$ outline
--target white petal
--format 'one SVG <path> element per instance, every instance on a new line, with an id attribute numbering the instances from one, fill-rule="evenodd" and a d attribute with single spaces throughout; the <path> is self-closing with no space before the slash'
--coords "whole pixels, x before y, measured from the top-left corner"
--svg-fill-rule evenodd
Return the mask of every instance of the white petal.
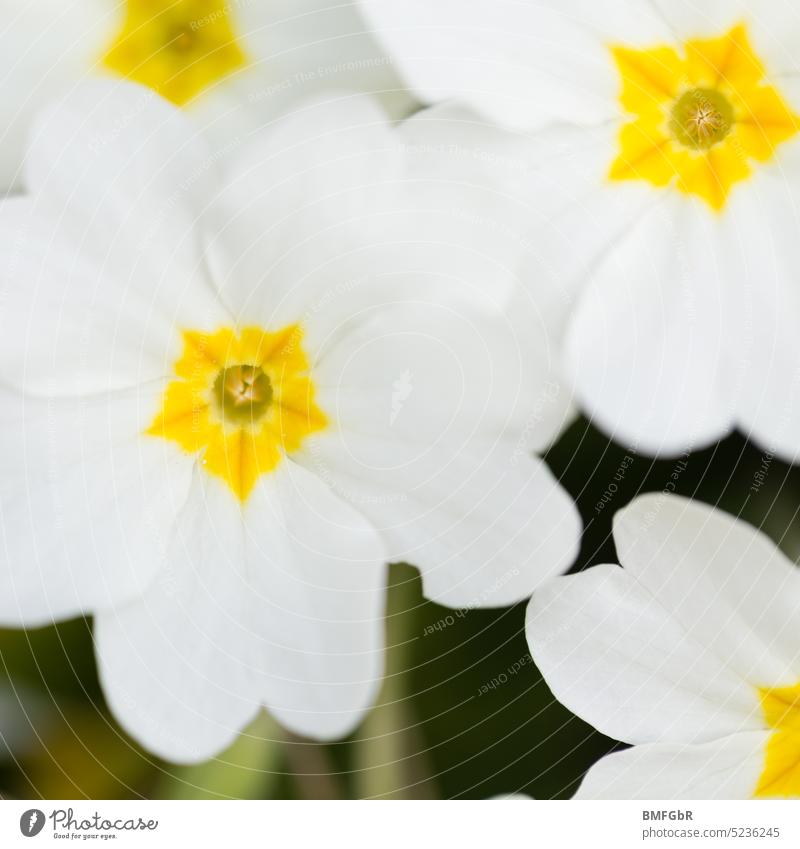
<path id="1" fill-rule="evenodd" d="M 753 181 L 732 197 L 725 219 L 726 240 L 723 246 L 723 257 L 728 266 L 730 298 L 734 311 L 736 379 L 738 420 L 743 430 L 768 450 L 793 463 L 800 455 L 800 382 L 797 369 L 800 362 L 800 336 L 797 332 L 796 318 L 800 313 L 800 299 L 796 270 L 800 264 L 800 196 L 794 188 L 800 165 L 798 160 L 796 165 Z"/>
<path id="2" fill-rule="evenodd" d="M 7 247 L 0 255 L 0 281 L 5 295 L 0 310 L 0 378 L 7 384 L 27 391 L 64 397 L 127 388 L 168 375 L 181 347 L 180 329 L 193 327 L 193 312 L 201 306 L 203 327 L 213 327 L 227 316 L 220 301 L 202 280 L 163 270 L 163 276 L 134 273 L 129 265 L 104 264 L 84 248 L 81 237 L 67 235 L 43 205 L 28 198 L 12 198 L 0 203 L 0 238 Z"/>
<path id="3" fill-rule="evenodd" d="M 175 761 L 199 761 L 222 751 L 263 702 L 290 729 L 319 738 L 339 737 L 350 731 L 374 698 L 382 673 L 385 555 L 377 537 L 363 520 L 311 476 L 287 462 L 257 486 L 243 510 L 225 486 L 199 472 L 190 499 L 169 545 L 168 567 L 140 602 L 97 617 L 96 633 L 102 681 L 109 703 L 122 724 L 152 751 Z"/>
<path id="4" fill-rule="evenodd" d="M 800 625 L 800 572 L 766 536 L 744 522 L 698 502 L 661 494 L 643 495 L 614 517 L 614 538 L 620 561 L 664 606 L 692 639 L 724 660 L 727 666 L 755 687 L 795 684 L 800 674 L 800 654 L 797 641 Z"/>
<path id="5" fill-rule="evenodd" d="M 216 234 L 213 256 L 224 299 L 243 322 L 273 326 L 302 321 L 308 348 L 318 353 L 367 316 L 366 308 L 441 297 L 452 302 L 465 301 L 507 313 L 505 335 L 510 330 L 516 358 L 531 362 L 537 374 L 531 377 L 526 392 L 539 396 L 543 373 L 549 381 L 556 372 L 561 343 L 560 326 L 567 301 L 549 276 L 541 286 L 536 275 L 525 296 L 518 293 L 530 202 L 510 193 L 516 169 L 505 157 L 510 154 L 505 135 L 459 116 L 439 115 L 407 122 L 398 131 L 390 130 L 383 115 L 370 100 L 350 96 L 339 103 L 309 103 L 236 159 L 230 187 L 211 215 L 211 228 Z M 536 444 L 549 443 L 570 400 L 564 392 L 553 423 Z M 450 155 L 451 145 L 458 145 L 458 155 Z"/>
<path id="6" fill-rule="evenodd" d="M 279 326 L 312 316 L 324 304 L 347 293 L 363 273 L 364 263 L 355 252 L 385 234 L 384 223 L 375 219 L 382 199 L 397 197 L 393 182 L 400 176 L 402 160 L 398 157 L 384 112 L 369 97 L 341 95 L 336 101 L 307 103 L 227 160 L 226 187 L 209 211 L 205 226 L 212 238 L 211 261 L 224 298 L 236 315 L 262 324 Z"/>
<path id="7" fill-rule="evenodd" d="M 262 692 L 270 711 L 291 730 L 318 739 L 337 739 L 351 732 L 375 700 L 383 672 L 386 549 L 370 524 L 317 477 L 291 462 L 279 467 L 273 486 L 258 487 L 246 521 L 255 541 L 251 562 L 263 570 L 261 596 L 270 604 L 260 624 L 265 656 Z M 279 529 L 280 536 L 259 527 L 268 513 Z"/>
<path id="8" fill-rule="evenodd" d="M 568 569 L 578 555 L 582 525 L 574 503 L 541 460 L 505 450 L 495 451 L 478 444 L 454 457 L 443 472 L 408 492 L 408 501 L 393 509 L 368 502 L 363 509 L 383 531 L 396 558 L 414 564 L 421 570 L 425 597 L 451 607 L 496 607 L 512 604 L 529 597 L 545 580 Z"/>
<path id="9" fill-rule="evenodd" d="M 749 799 L 753 797 L 763 765 L 768 732 L 749 732 L 730 735 L 707 743 L 690 745 L 656 744 L 639 746 L 604 757 L 589 770 L 575 797 L 579 799 L 663 799 L 712 800 Z"/>
<path id="10" fill-rule="evenodd" d="M 614 116 L 617 81 L 607 44 L 642 39 L 663 39 L 669 32 L 662 18 L 646 4 L 620 1 L 603 3 L 602 9 L 588 2 L 560 3 L 538 0 L 515 2 L 508 0 L 439 0 L 435 3 L 411 0 L 400 5 L 390 0 L 361 0 L 367 17 L 396 60 L 409 85 L 428 103 L 450 98 L 462 99 L 499 124 L 522 127 L 539 126 L 558 119 L 583 124 L 595 123 Z"/>
<path id="11" fill-rule="evenodd" d="M 392 467 L 393 444 L 369 444 L 376 456 L 383 451 L 386 465 L 367 467 L 337 449 L 329 451 L 319 441 L 312 450 L 311 468 L 331 483 L 335 491 L 369 518 L 387 541 L 390 560 L 410 562 L 421 570 L 425 596 L 450 607 L 496 607 L 515 603 L 529 596 L 546 578 L 565 571 L 576 558 L 582 526 L 573 502 L 551 475 L 543 461 L 527 456 L 526 450 L 506 445 L 500 449 L 482 441 L 474 441 L 455 454 L 430 451 L 427 477 L 413 466 Z"/>
<path id="12" fill-rule="evenodd" d="M 37 112 L 50 101 L 64 94 L 97 63 L 110 42 L 121 13 L 121 8 L 104 0 L 28 0 L 24 4 L 12 0 L 0 0 L 0 56 L 4 57 L 0 77 L 0 193 L 9 188 L 19 188 L 25 150 L 30 130 Z"/>
<path id="13" fill-rule="evenodd" d="M 550 379 L 546 360 L 514 333 L 514 325 L 496 316 L 430 299 L 405 304 L 398 300 L 363 309 L 330 331 L 330 343 L 318 353 L 313 369 L 318 402 L 331 420 L 331 428 L 312 439 L 299 459 L 369 517 L 384 534 L 393 560 L 404 559 L 421 568 L 428 596 L 450 604 L 495 606 L 525 598 L 545 577 L 565 570 L 574 558 L 581 526 L 574 506 L 541 462 L 530 459 L 531 444 L 553 434 L 554 410 L 562 405 L 563 387 Z M 502 588 L 489 591 L 499 581 Z"/>
<path id="14" fill-rule="evenodd" d="M 245 50 L 253 58 L 254 72 L 251 76 L 258 80 L 259 88 L 253 90 L 246 106 L 248 111 L 264 119 L 272 117 L 293 103 L 321 92 L 360 91 L 376 95 L 399 117 L 413 108 L 410 98 L 402 91 L 396 71 L 368 30 L 355 4 L 332 3 L 328 0 L 272 0 L 268 3 L 242 3 L 231 9 L 237 28 L 241 33 Z"/>
<path id="15" fill-rule="evenodd" d="M 438 255 L 443 277 L 446 269 L 464 291 L 482 292 L 484 297 L 511 292 L 516 296 L 519 282 L 525 285 L 534 316 L 519 316 L 521 302 L 509 308 L 511 315 L 529 323 L 526 336 L 560 346 L 564 325 L 578 288 L 596 259 L 633 220 L 650 197 L 641 192 L 623 190 L 611 196 L 601 189 L 617 143 L 611 128 L 579 128 L 562 125 L 530 134 L 500 129 L 463 106 L 450 102 L 422 110 L 396 130 L 407 152 L 408 179 L 418 181 L 419 192 L 412 199 L 417 219 L 423 209 L 439 212 L 441 220 L 424 218 L 424 238 L 430 242 L 434 233 L 439 237 L 435 256 L 425 258 L 425 268 L 434 272 Z M 392 219 L 393 232 L 401 231 L 410 245 L 420 234 Z M 448 231 L 438 225 L 451 221 Z M 575 233 L 580 233 L 580 246 L 576 245 Z"/>
<path id="16" fill-rule="evenodd" d="M 38 626 L 82 612 L 108 608 L 138 595 L 147 587 L 162 564 L 168 533 L 189 489 L 190 464 L 164 442 L 140 435 L 149 423 L 160 386 L 79 400 L 33 399 L 5 391 L 0 396 L 0 534 L 0 618 L 6 624 Z"/>
<path id="17" fill-rule="evenodd" d="M 671 453 L 701 446 L 722 436 L 733 424 L 732 396 L 726 384 L 729 296 L 714 247 L 721 239 L 716 221 L 678 196 L 660 202 L 641 218 L 599 264 L 573 316 L 567 343 L 567 366 L 586 410 L 612 436 L 650 453 Z"/>
<path id="18" fill-rule="evenodd" d="M 626 571 L 613 566 L 598 566 L 576 575 L 556 579 L 533 595 L 528 611 L 526 631 L 532 656 L 554 695 L 570 710 L 610 737 L 630 743 L 704 741 L 732 732 L 761 728 L 758 692 L 725 667 L 725 661 L 685 628 L 651 592 Z"/>
<path id="19" fill-rule="evenodd" d="M 768 74 L 776 83 L 775 76 L 800 70 L 797 60 L 796 50 L 797 40 L 800 35 L 800 15 L 796 5 L 789 0 L 760 0 L 756 4 L 749 0 L 704 0 L 703 4 L 692 0 L 654 0 L 654 5 L 659 8 L 673 29 L 677 39 L 681 42 L 689 38 L 712 38 L 719 37 L 739 23 L 744 23 L 758 55 L 766 64 Z"/>
<path id="20" fill-rule="evenodd" d="M 93 79 L 84 82 L 42 114 L 36 124 L 26 162 L 26 184 L 41 206 L 51 214 L 59 231 L 99 262 L 105 273 L 127 283 L 167 292 L 168 304 L 175 309 L 175 292 L 167 286 L 178 286 L 192 274 L 201 278 L 202 253 L 196 220 L 217 188 L 213 156 L 184 114 L 147 88 L 119 80 Z M 200 321 L 212 293 L 198 285 L 191 304 L 182 303 L 184 321 Z M 175 285 L 170 282 L 176 275 L 180 281 Z"/>

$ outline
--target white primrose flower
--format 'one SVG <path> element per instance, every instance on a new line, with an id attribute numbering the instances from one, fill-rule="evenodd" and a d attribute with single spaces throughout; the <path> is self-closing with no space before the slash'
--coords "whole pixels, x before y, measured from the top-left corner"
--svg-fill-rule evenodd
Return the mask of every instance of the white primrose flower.
<path id="1" fill-rule="evenodd" d="M 0 128 L 0 191 L 19 186 L 20 166 L 30 124 L 37 111 L 53 98 L 65 94 L 87 75 L 121 76 L 145 84 L 174 103 L 186 108 L 221 149 L 234 138 L 274 118 L 300 98 L 322 89 L 361 89 L 382 93 L 399 111 L 407 109 L 407 98 L 400 97 L 390 63 L 365 30 L 364 24 L 353 4 L 311 0 L 24 0 L 0 0 Z"/>
<path id="2" fill-rule="evenodd" d="M 614 517 L 614 539 L 622 568 L 605 564 L 569 577 L 556 578 L 535 594 L 528 608 L 527 634 L 532 656 L 557 699 L 601 732 L 634 747 L 602 758 L 587 774 L 577 794 L 578 798 L 669 799 L 800 797 L 800 570 L 764 536 L 747 524 L 713 508 L 672 495 L 652 494 L 640 497 Z"/>
<path id="3" fill-rule="evenodd" d="M 523 156 L 541 170 L 531 188 L 548 221 L 530 237 L 575 298 L 565 346 L 567 367 L 584 408 L 608 431 L 646 451 L 671 453 L 713 442 L 737 425 L 790 462 L 800 456 L 800 356 L 798 264 L 800 260 L 798 193 L 800 182 L 800 10 L 788 0 L 652 0 L 469 0 L 465 2 L 362 0 L 362 5 L 411 86 L 426 100 L 458 99 L 466 135 L 486 118 L 512 129 Z"/>
<path id="4" fill-rule="evenodd" d="M 101 679 L 110 706 L 125 728 L 152 751 L 179 762 L 204 759 L 223 749 L 263 704 L 289 729 L 324 740 L 348 734 L 373 701 L 382 673 L 386 563 L 405 561 L 420 567 L 426 597 L 451 606 L 501 606 L 525 599 L 542 580 L 569 568 L 582 530 L 574 504 L 533 451 L 545 448 L 565 421 L 569 406 L 548 356 L 546 312 L 524 299 L 513 312 L 501 312 L 514 276 L 492 252 L 502 232 L 482 238 L 491 208 L 491 186 L 456 179 L 457 161 L 423 142 L 428 124 L 412 121 L 394 130 L 372 100 L 354 95 L 307 105 L 220 162 L 206 147 L 180 110 L 131 83 L 94 79 L 48 110 L 35 129 L 25 177 L 32 193 L 0 204 L 0 521 L 0 622 L 33 627 L 91 612 Z M 533 334 L 524 304 L 543 321 Z"/>

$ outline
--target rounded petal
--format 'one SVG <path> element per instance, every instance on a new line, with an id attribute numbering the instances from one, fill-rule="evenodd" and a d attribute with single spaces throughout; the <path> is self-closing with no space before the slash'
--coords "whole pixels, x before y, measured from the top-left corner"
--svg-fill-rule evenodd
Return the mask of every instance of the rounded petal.
<path id="1" fill-rule="evenodd" d="M 758 55 L 766 64 L 768 76 L 774 78 L 799 71 L 796 47 L 800 32 L 800 14 L 791 0 L 761 0 L 756 4 L 746 0 L 707 0 L 702 4 L 689 0 L 655 0 L 654 4 L 673 28 L 678 38 L 710 38 L 719 36 L 737 24 L 744 23 Z"/>
<path id="2" fill-rule="evenodd" d="M 223 315 L 205 267 L 198 218 L 217 189 L 214 157 L 183 113 L 145 87 L 118 80 L 95 78 L 84 82 L 43 112 L 34 129 L 26 163 L 26 183 L 36 198 L 36 208 L 50 223 L 52 236 L 79 247 L 80 255 L 92 260 L 102 273 L 104 280 L 148 300 L 155 319 L 164 317 L 191 327 L 211 323 Z"/>
<path id="3" fill-rule="evenodd" d="M 7 625 L 40 626 L 84 612 L 106 609 L 142 594 L 162 565 L 164 547 L 173 521 L 183 504 L 189 485 L 191 464 L 163 443 L 142 435 L 152 414 L 158 388 L 124 392 L 112 396 L 51 400 L 22 396 L 6 390 L 0 395 L 0 620 Z"/>
<path id="4" fill-rule="evenodd" d="M 321 739 L 343 736 L 354 727 L 375 696 L 382 672 L 385 556 L 378 537 L 359 515 L 330 493 L 322 483 L 287 461 L 258 485 L 243 508 L 224 485 L 198 471 L 191 496 L 169 543 L 167 568 L 140 601 L 96 617 L 96 635 L 102 682 L 110 705 L 121 723 L 149 749 L 173 761 L 201 761 L 221 751 L 263 703 L 290 729 Z"/>
<path id="5" fill-rule="evenodd" d="M 546 579 L 566 571 L 577 557 L 583 525 L 573 501 L 542 461 L 507 449 L 492 451 L 488 446 L 475 445 L 452 459 L 445 471 L 410 492 L 409 508 L 390 510 L 368 504 L 365 511 L 382 530 L 397 558 L 415 564 L 421 571 L 425 597 L 453 608 L 496 607 L 513 604 L 529 597 Z"/>
<path id="6" fill-rule="evenodd" d="M 317 739 L 337 739 L 351 732 L 376 698 L 383 672 L 385 594 L 387 575 L 385 546 L 369 523 L 358 512 L 332 492 L 323 481 L 296 464 L 288 462 L 278 470 L 273 487 L 257 492 L 247 522 L 250 528 L 270 509 L 281 531 L 281 555 L 277 554 L 275 534 L 260 534 L 253 559 L 266 570 L 264 595 L 271 603 L 263 628 L 264 638 L 271 643 L 261 690 L 271 712 L 292 731 Z"/>
<path id="7" fill-rule="evenodd" d="M 497 607 L 516 603 L 526 598 L 549 577 L 566 571 L 577 557 L 582 527 L 573 501 L 553 477 L 544 462 L 510 446 L 499 448 L 477 441 L 455 454 L 432 452 L 434 467 L 426 478 L 405 468 L 366 468 L 347 460 L 335 466 L 337 453 L 315 448 L 313 464 L 339 494 L 366 515 L 387 541 L 390 560 L 407 562 L 421 569 L 425 597 L 453 608 Z M 390 446 L 382 445 L 388 463 L 393 454 Z"/>
<path id="8" fill-rule="evenodd" d="M 368 93 L 379 98 L 399 117 L 414 109 L 411 99 L 402 89 L 395 69 L 367 28 L 355 4 L 332 4 L 327 0 L 272 0 L 268 3 L 241 3 L 233 9 L 246 53 L 251 57 L 251 66 L 240 75 L 249 95 L 241 110 L 258 117 L 262 124 L 300 100 L 319 93 L 349 90 Z M 226 93 L 220 85 L 220 94 Z"/>
<path id="9" fill-rule="evenodd" d="M 228 160 L 228 185 L 206 219 L 212 238 L 212 262 L 225 299 L 235 313 L 263 323 L 288 323 L 302 318 L 309 328 L 329 315 L 346 316 L 355 297 L 373 300 L 387 274 L 417 276 L 419 288 L 448 287 L 453 295 L 504 303 L 516 282 L 529 199 L 509 190 L 516 184 L 505 134 L 450 116 L 415 118 L 394 129 L 373 100 L 358 95 L 340 95 L 336 100 L 307 102 Z M 458 145 L 458 156 L 450 155 L 450 147 Z"/>
<path id="10" fill-rule="evenodd" d="M 768 538 L 748 524 L 711 507 L 692 500 L 661 494 L 642 495 L 614 516 L 614 539 L 621 563 L 681 625 L 690 638 L 724 660 L 728 668 L 755 687 L 795 684 L 800 674 L 800 658 L 796 639 L 800 628 L 800 571 Z"/>
<path id="11" fill-rule="evenodd" d="M 383 223 L 376 220 L 376 213 L 385 197 L 396 198 L 394 186 L 402 171 L 385 115 L 371 98 L 342 95 L 333 101 L 307 103 L 227 160 L 225 186 L 217 201 L 210 207 L 204 225 L 210 237 L 210 259 L 222 296 L 238 319 L 280 326 L 313 316 L 322 306 L 348 292 L 364 271 L 357 251 L 385 232 Z"/>
<path id="12" fill-rule="evenodd" d="M 180 328 L 213 326 L 230 321 L 207 274 L 195 221 L 210 187 L 205 184 L 211 162 L 181 114 L 148 90 L 122 82 L 94 80 L 76 88 L 71 95 L 51 108 L 41 120 L 30 151 L 28 169 L 35 198 L 12 199 L 0 205 L 0 233 L 9 246 L 0 259 L 0 278 L 7 294 L 0 318 L 3 324 L 0 376 L 8 383 L 35 392 L 63 395 L 119 389 L 167 375 L 180 347 Z"/>
<path id="13" fill-rule="evenodd" d="M 626 571 L 613 566 L 598 566 L 576 575 L 556 579 L 534 594 L 528 609 L 526 628 L 531 655 L 555 696 L 574 713 L 608 736 L 630 743 L 665 742 L 701 742 L 730 733 L 762 727 L 758 692 L 725 666 L 726 662 L 684 627 L 651 591 Z"/>
<path id="14" fill-rule="evenodd" d="M 0 239 L 8 248 L 0 254 L 0 281 L 5 295 L 0 310 L 0 378 L 5 384 L 30 392 L 65 397 L 122 390 L 166 376 L 181 348 L 180 328 L 188 326 L 197 304 L 205 305 L 204 322 L 225 314 L 220 301 L 195 278 L 167 274 L 163 278 L 130 273 L 130 266 L 105 265 L 84 250 L 81 241 L 62 232 L 50 214 L 31 198 L 13 198 L 0 202 Z"/>
<path id="15" fill-rule="evenodd" d="M 523 362 L 531 365 L 523 393 L 538 400 L 539 414 L 535 422 L 524 418 L 534 448 L 548 445 L 565 419 L 569 394 L 552 390 L 558 376 L 565 297 L 552 277 L 531 276 L 523 293 L 519 279 L 527 248 L 525 237 L 530 200 L 511 195 L 518 150 L 509 137 L 461 114 L 440 114 L 410 121 L 390 132 L 384 115 L 367 99 L 349 96 L 338 103 L 309 103 L 234 162 L 231 184 L 210 216 L 215 237 L 212 256 L 224 299 L 242 322 L 276 326 L 302 321 L 305 343 L 318 361 L 363 323 L 372 329 L 379 309 L 390 318 L 396 305 L 449 304 L 445 311 L 458 310 L 460 302 L 504 314 L 504 325 L 494 344 L 513 348 L 515 375 Z M 436 338 L 440 330 L 429 320 L 421 331 Z M 475 396 L 485 409 L 490 399 Z M 448 153 L 457 143 L 459 152 L 455 157 Z M 485 359 L 485 342 L 477 352 Z M 502 157 L 491 145 L 502 145 Z"/>
<path id="16" fill-rule="evenodd" d="M 396 61 L 410 86 L 428 103 L 451 98 L 464 100 L 490 119 L 504 125 L 529 128 L 564 119 L 585 125 L 601 122 L 615 115 L 616 78 L 607 44 L 632 39 L 663 40 L 669 33 L 664 19 L 645 4 L 615 0 L 602 5 L 581 2 L 565 4 L 549 0 L 468 0 L 439 0 L 435 3 L 411 0 L 400 5 L 389 0 L 361 0 L 367 18 Z"/>
<path id="17" fill-rule="evenodd" d="M 713 248 L 720 238 L 717 222 L 678 196 L 654 205 L 599 263 L 572 317 L 567 340 L 567 366 L 580 401 L 591 416 L 615 438 L 635 446 L 648 453 L 674 453 L 704 445 L 723 436 L 733 425 L 732 390 L 728 386 L 729 295 Z"/>
<path id="18" fill-rule="evenodd" d="M 768 732 L 755 731 L 730 735 L 704 744 L 680 745 L 662 743 L 638 746 L 604 757 L 589 770 L 575 797 L 579 799 L 647 799 L 727 800 L 752 798 L 762 769 Z"/>
<path id="19" fill-rule="evenodd" d="M 329 333 L 330 342 L 318 352 L 313 368 L 318 403 L 331 420 L 330 428 L 311 439 L 299 459 L 372 520 L 388 542 L 390 559 L 410 562 L 422 569 L 426 595 L 449 604 L 495 606 L 523 599 L 546 577 L 566 570 L 576 555 L 581 525 L 573 504 L 541 462 L 530 457 L 531 443 L 541 439 L 555 423 L 553 413 L 565 392 L 557 381 L 548 377 L 548 364 L 515 335 L 514 324 L 493 314 L 433 299 L 404 302 L 398 298 L 354 313 Z"/>
<path id="20" fill-rule="evenodd" d="M 800 299 L 796 271 L 800 262 L 800 198 L 793 186 L 800 169 L 799 164 L 752 182 L 747 189 L 731 198 L 731 206 L 726 218 L 726 240 L 722 248 L 728 264 L 729 299 L 734 313 L 737 416 L 741 429 L 765 448 L 790 462 L 795 462 L 800 456 L 800 382 L 796 371 L 800 362 L 800 342 L 795 319 L 800 313 Z"/>
<path id="21" fill-rule="evenodd" d="M 121 10 L 117 5 L 100 0 L 31 0 L 23 4 L 10 0 L 1 0 L 0 5 L 0 54 L 4 57 L 0 79 L 0 194 L 8 189 L 18 189 L 22 181 L 22 168 L 28 136 L 36 115 L 45 104 L 63 95 L 98 62 L 116 27 Z"/>

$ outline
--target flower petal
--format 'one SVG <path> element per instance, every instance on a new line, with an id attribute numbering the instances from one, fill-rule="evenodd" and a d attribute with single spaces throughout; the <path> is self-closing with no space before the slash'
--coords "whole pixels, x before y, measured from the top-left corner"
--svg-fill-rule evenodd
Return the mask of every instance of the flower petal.
<path id="1" fill-rule="evenodd" d="M 397 155 L 385 113 L 368 97 L 343 95 L 330 102 L 313 101 L 304 105 L 228 160 L 225 187 L 209 210 L 204 225 L 211 238 L 210 260 L 224 299 L 239 320 L 279 328 L 313 316 L 320 306 L 343 295 L 363 273 L 363 262 L 356 252 L 380 237 L 385 242 L 385 223 L 377 214 L 384 199 L 398 197 L 394 187 L 401 174 L 402 158 Z"/>
<path id="2" fill-rule="evenodd" d="M 589 770 L 575 797 L 579 799 L 651 799 L 724 800 L 752 798 L 762 768 L 768 732 L 754 732 L 733 734 L 701 745 L 656 744 L 639 746 L 604 757 Z"/>
<path id="3" fill-rule="evenodd" d="M 109 277 L 115 277 L 125 285 L 141 285 L 162 293 L 168 285 L 179 289 L 188 276 L 203 277 L 202 254 L 195 220 L 216 189 L 214 161 L 210 151 L 183 113 L 146 88 L 119 80 L 98 78 L 87 80 L 43 112 L 34 128 L 26 162 L 26 185 L 52 219 L 54 230 L 81 247 L 81 253 L 92 257 Z M 190 303 L 182 302 L 183 320 L 197 326 L 213 290 L 207 284 L 197 285 Z M 173 310 L 182 292 L 169 288 Z"/>
<path id="4" fill-rule="evenodd" d="M 29 398 L 4 390 L 0 396 L 0 520 L 0 619 L 7 625 L 39 626 L 79 613 L 108 608 L 137 596 L 148 586 L 161 565 L 166 538 L 188 490 L 191 464 L 165 445 L 141 436 L 156 401 L 159 387 L 79 400 Z"/>
<path id="5" fill-rule="evenodd" d="M 361 0 L 367 18 L 386 45 L 411 87 L 428 103 L 455 97 L 472 105 L 485 116 L 504 126 L 535 127 L 560 119 L 588 125 L 614 116 L 617 81 L 608 43 L 664 41 L 669 33 L 663 19 L 645 4 L 615 0 L 599 6 L 583 2 L 566 4 L 547 0 L 516 2 L 509 0 L 439 0 L 435 3 L 411 0 L 400 5 L 389 0 Z"/>
<path id="6" fill-rule="evenodd" d="M 335 465 L 338 453 L 317 447 L 314 452 L 319 473 L 330 481 L 335 491 L 368 517 L 387 541 L 390 560 L 409 562 L 421 570 L 425 597 L 451 607 L 498 607 L 522 601 L 547 578 L 567 570 L 577 555 L 582 524 L 572 501 L 542 462 L 508 446 L 498 450 L 488 443 L 473 442 L 454 455 L 431 452 L 434 467 L 427 478 L 412 467 L 364 469 L 351 461 Z M 388 465 L 395 454 L 392 444 L 382 446 Z"/>
<path id="7" fill-rule="evenodd" d="M 557 699 L 604 734 L 629 743 L 664 742 L 699 742 L 734 732 L 762 727 L 758 694 L 682 626 L 647 588 L 626 571 L 613 566 L 598 566 L 576 575 L 556 579 L 533 595 L 528 611 L 526 630 L 532 656 Z"/>
<path id="8" fill-rule="evenodd" d="M 332 4 L 327 0 L 271 0 L 267 3 L 240 3 L 232 10 L 246 51 L 252 58 L 254 67 L 241 76 L 242 87 L 249 94 L 240 111 L 257 118 L 261 126 L 299 101 L 322 92 L 360 91 L 378 97 L 398 118 L 413 110 L 414 104 L 402 87 L 392 64 L 369 32 L 356 4 Z M 220 94 L 224 94 L 225 86 L 220 86 Z"/>
<path id="9" fill-rule="evenodd" d="M 368 516 L 388 539 L 391 560 L 405 559 L 422 569 L 428 595 L 449 604 L 499 605 L 524 598 L 545 577 L 565 570 L 574 559 L 581 525 L 572 503 L 541 462 L 530 458 L 532 447 L 551 434 L 566 394 L 541 353 L 528 345 L 511 320 L 430 298 L 404 304 L 401 300 L 363 309 L 330 333 L 331 343 L 320 351 L 313 369 L 318 401 L 331 422 L 330 428 L 311 438 L 299 460 L 331 484 L 339 494 Z M 485 591 L 499 579 L 503 590 L 487 600 Z"/>
<path id="10" fill-rule="evenodd" d="M 167 375 L 181 348 L 180 328 L 200 306 L 205 322 L 225 317 L 222 305 L 202 281 L 163 270 L 164 277 L 132 272 L 132 267 L 104 263 L 84 249 L 82 237 L 67 234 L 42 204 L 27 198 L 9 198 L 0 205 L 0 238 L 8 247 L 0 255 L 0 281 L 5 297 L 0 312 L 0 378 L 5 384 L 34 393 L 65 397 L 126 389 Z"/>
<path id="11" fill-rule="evenodd" d="M 660 493 L 642 496 L 614 516 L 614 538 L 621 564 L 666 608 L 691 639 L 715 654 L 727 667 L 754 687 L 796 684 L 800 674 L 796 637 L 800 628 L 800 571 L 762 534 L 744 522 L 699 502 Z"/>
<path id="12" fill-rule="evenodd" d="M 800 263 L 800 245 L 797 234 L 800 223 L 800 200 L 794 187 L 800 168 L 799 163 L 785 166 L 780 173 L 770 174 L 748 186 L 748 192 L 732 196 L 721 254 L 727 266 L 727 277 L 731 291 L 729 298 L 734 310 L 736 346 L 734 350 L 738 395 L 736 403 L 738 421 L 743 430 L 766 449 L 793 463 L 800 455 L 800 385 L 797 378 L 797 365 L 800 360 L 800 340 L 794 318 L 800 314 L 800 298 L 795 271 Z"/>
<path id="13" fill-rule="evenodd" d="M 752 41 L 757 55 L 765 60 L 768 77 L 798 70 L 796 48 L 797 40 L 800 35 L 800 14 L 791 0 L 760 0 L 756 5 L 749 0 L 707 0 L 701 4 L 691 0 L 654 0 L 653 5 L 658 8 L 680 38 L 695 38 L 702 39 L 717 38 L 739 24 L 744 24 L 748 36 Z M 723 60 L 714 64 L 724 64 Z"/>
<path id="14" fill-rule="evenodd" d="M 671 197 L 650 209 L 599 263 L 572 319 L 567 342 L 567 367 L 574 380 L 579 396 L 590 415 L 616 438 L 636 446 L 649 453 L 676 452 L 717 439 L 731 427 L 735 415 L 726 391 L 728 301 L 715 252 L 708 247 L 718 238 L 717 222 L 681 197 Z"/>
<path id="15" fill-rule="evenodd" d="M 22 165 L 30 129 L 38 112 L 44 105 L 65 93 L 97 63 L 117 24 L 121 9 L 102 0 L 31 0 L 23 4 L 5 0 L 0 5 L 3 23 L 0 27 L 0 54 L 4 58 L 2 75 L 0 79 L 0 125 L 2 132 L 0 151 L 0 193 L 10 188 L 19 189 L 22 181 Z"/>
<path id="16" fill-rule="evenodd" d="M 286 725 L 299 733 L 325 739 L 348 734 L 375 697 L 382 670 L 385 577 L 384 552 L 377 537 L 362 519 L 309 474 L 285 461 L 274 474 L 261 480 L 243 510 L 227 488 L 200 471 L 168 549 L 168 567 L 140 602 L 97 616 L 96 632 L 101 678 L 109 703 L 122 724 L 151 750 L 174 761 L 201 761 L 223 750 L 263 702 Z"/>

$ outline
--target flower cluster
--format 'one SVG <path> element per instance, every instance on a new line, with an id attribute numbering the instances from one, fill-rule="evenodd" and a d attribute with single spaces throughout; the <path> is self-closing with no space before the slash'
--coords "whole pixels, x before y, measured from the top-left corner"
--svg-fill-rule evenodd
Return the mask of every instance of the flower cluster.
<path id="1" fill-rule="evenodd" d="M 579 798 L 800 797 L 800 572 L 771 542 L 740 519 L 675 494 L 682 466 L 664 492 L 617 504 L 637 455 L 686 456 L 740 428 L 772 458 L 800 460 L 800 63 L 800 17 L 783 1 L 581 0 L 362 0 L 355 4 L 197 0 L 31 1 L 0 34 L 0 121 L 0 428 L 0 625 L 30 628 L 91 614 L 101 687 L 114 717 L 148 750 L 178 763 L 217 756 L 264 707 L 288 730 L 319 740 L 342 739 L 357 727 L 374 703 L 384 670 L 384 613 L 389 563 L 416 566 L 426 598 L 449 608 L 425 637 L 478 609 L 526 602 L 529 653 L 557 700 L 601 732 L 632 747 L 600 759 L 580 786 Z M 589 518 L 613 516 L 618 565 L 597 565 L 569 576 L 581 545 L 580 491 L 568 491 L 542 457 L 580 411 L 628 452 Z M 478 691 L 484 696 L 529 664 L 525 655 Z"/>

